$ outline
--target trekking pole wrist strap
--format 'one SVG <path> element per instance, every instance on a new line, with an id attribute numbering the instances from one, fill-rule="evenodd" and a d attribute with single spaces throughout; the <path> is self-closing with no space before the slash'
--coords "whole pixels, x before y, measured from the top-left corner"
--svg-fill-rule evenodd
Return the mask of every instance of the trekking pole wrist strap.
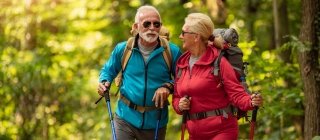
<path id="1" fill-rule="evenodd" d="M 109 82 L 107 80 L 102 80 L 101 82 L 104 86 L 106 82 Z"/>
<path id="2" fill-rule="evenodd" d="M 159 88 L 163 87 L 168 89 L 170 92 L 171 95 L 174 91 L 174 87 L 173 84 L 169 83 L 165 83 L 163 84 L 162 84 Z"/>

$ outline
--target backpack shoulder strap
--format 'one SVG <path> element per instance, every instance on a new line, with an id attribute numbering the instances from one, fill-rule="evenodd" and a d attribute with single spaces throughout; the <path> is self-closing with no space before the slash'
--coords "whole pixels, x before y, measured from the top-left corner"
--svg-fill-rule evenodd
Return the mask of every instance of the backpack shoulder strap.
<path id="1" fill-rule="evenodd" d="M 169 70 L 171 71 L 172 61 L 172 56 L 169 44 L 167 40 L 161 37 L 159 37 L 160 41 L 160 45 L 164 47 L 164 49 L 163 56 L 167 65 Z"/>
<path id="2" fill-rule="evenodd" d="M 134 37 L 130 37 L 132 38 L 129 38 L 125 47 L 122 58 L 121 59 L 121 65 L 122 69 L 118 74 L 115 79 L 115 84 L 118 88 L 119 87 L 115 95 L 117 96 L 118 93 L 120 89 L 120 87 L 122 83 L 122 74 L 124 71 L 130 57 L 132 52 L 132 50 L 134 46 L 134 42 L 135 38 Z"/>
<path id="3" fill-rule="evenodd" d="M 213 69 L 214 67 L 212 74 L 213 72 L 214 76 L 218 76 L 220 72 L 220 66 L 221 60 L 225 52 L 222 50 L 221 50 L 218 57 L 217 57 L 213 63 Z"/>
<path id="4" fill-rule="evenodd" d="M 224 50 L 220 50 L 219 52 L 219 56 L 215 59 L 212 65 L 213 65 L 213 70 L 211 72 L 216 78 L 217 76 L 218 82 L 218 86 L 217 86 L 218 88 L 223 85 L 223 80 L 220 73 L 220 66 L 221 60 L 223 56 L 225 53 L 225 51 Z"/>
<path id="5" fill-rule="evenodd" d="M 132 50 L 134 46 L 134 42 L 135 38 L 133 37 L 132 37 L 128 39 L 126 46 L 124 50 L 124 51 L 121 62 L 122 69 L 122 73 L 125 69 L 127 64 L 132 52 Z"/>

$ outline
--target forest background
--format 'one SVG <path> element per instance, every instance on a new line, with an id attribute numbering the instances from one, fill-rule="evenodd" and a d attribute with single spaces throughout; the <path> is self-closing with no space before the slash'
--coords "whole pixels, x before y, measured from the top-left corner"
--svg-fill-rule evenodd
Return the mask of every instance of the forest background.
<path id="1" fill-rule="evenodd" d="M 248 70 L 248 82 L 252 91 L 260 91 L 264 98 L 264 107 L 259 109 L 255 137 L 256 139 L 267 140 L 319 139 L 320 131 L 320 72 L 319 59 L 320 13 L 318 0 L 247 0 L 241 1 L 231 0 L 90 0 L 0 0 L 0 107 L 0 140 L 21 139 L 25 140 L 34 139 L 77 139 L 81 140 L 96 139 L 111 139 L 111 133 L 108 113 L 105 103 L 93 104 L 99 97 L 96 91 L 98 83 L 99 71 L 108 58 L 116 43 L 126 40 L 130 35 L 130 30 L 133 23 L 136 10 L 140 5 L 149 4 L 157 7 L 162 17 L 163 25 L 169 29 L 171 41 L 181 46 L 182 42 L 178 38 L 187 13 L 200 12 L 208 14 L 213 20 L 216 28 L 234 28 L 239 32 L 240 38 L 239 47 L 244 51 L 244 60 L 250 63 Z M 170 118 L 167 131 L 167 140 L 180 139 L 181 117 L 170 108 Z M 239 139 L 247 139 L 249 132 L 249 124 L 241 118 Z M 117 97 L 111 96 L 113 111 Z M 115 92 L 116 88 L 112 87 L 111 93 Z"/>

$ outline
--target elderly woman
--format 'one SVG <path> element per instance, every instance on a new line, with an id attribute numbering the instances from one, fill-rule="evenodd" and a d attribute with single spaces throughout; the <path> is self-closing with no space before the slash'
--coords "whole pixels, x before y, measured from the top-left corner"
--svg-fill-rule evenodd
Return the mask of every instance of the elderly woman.
<path id="1" fill-rule="evenodd" d="M 186 111 L 189 115 L 186 124 L 189 134 L 190 140 L 236 140 L 238 136 L 238 129 L 237 118 L 233 114 L 231 107 L 231 104 L 238 107 L 243 110 L 252 110 L 256 106 L 260 106 L 262 103 L 262 97 L 259 95 L 249 95 L 242 86 L 238 80 L 232 67 L 228 61 L 224 58 L 221 59 L 220 68 L 220 73 L 223 84 L 222 86 L 218 86 L 219 80 L 211 73 L 212 67 L 212 63 L 220 53 L 216 47 L 220 47 L 219 39 L 214 39 L 212 32 L 214 28 L 214 25 L 209 16 L 199 13 L 191 13 L 185 19 L 185 23 L 183 26 L 181 35 L 179 37 L 183 42 L 183 47 L 186 51 L 178 60 L 176 68 L 175 91 L 172 102 L 175 111 L 179 114 L 184 114 Z M 213 41 L 213 43 L 208 43 L 208 41 Z"/>

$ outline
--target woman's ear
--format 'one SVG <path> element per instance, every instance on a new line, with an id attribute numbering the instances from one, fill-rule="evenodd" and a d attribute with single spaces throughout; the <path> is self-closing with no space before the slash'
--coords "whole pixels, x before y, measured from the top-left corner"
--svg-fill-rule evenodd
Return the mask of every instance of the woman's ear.
<path id="1" fill-rule="evenodd" d="M 201 38 L 199 34 L 195 34 L 194 37 L 194 38 L 196 42 L 200 41 Z"/>

